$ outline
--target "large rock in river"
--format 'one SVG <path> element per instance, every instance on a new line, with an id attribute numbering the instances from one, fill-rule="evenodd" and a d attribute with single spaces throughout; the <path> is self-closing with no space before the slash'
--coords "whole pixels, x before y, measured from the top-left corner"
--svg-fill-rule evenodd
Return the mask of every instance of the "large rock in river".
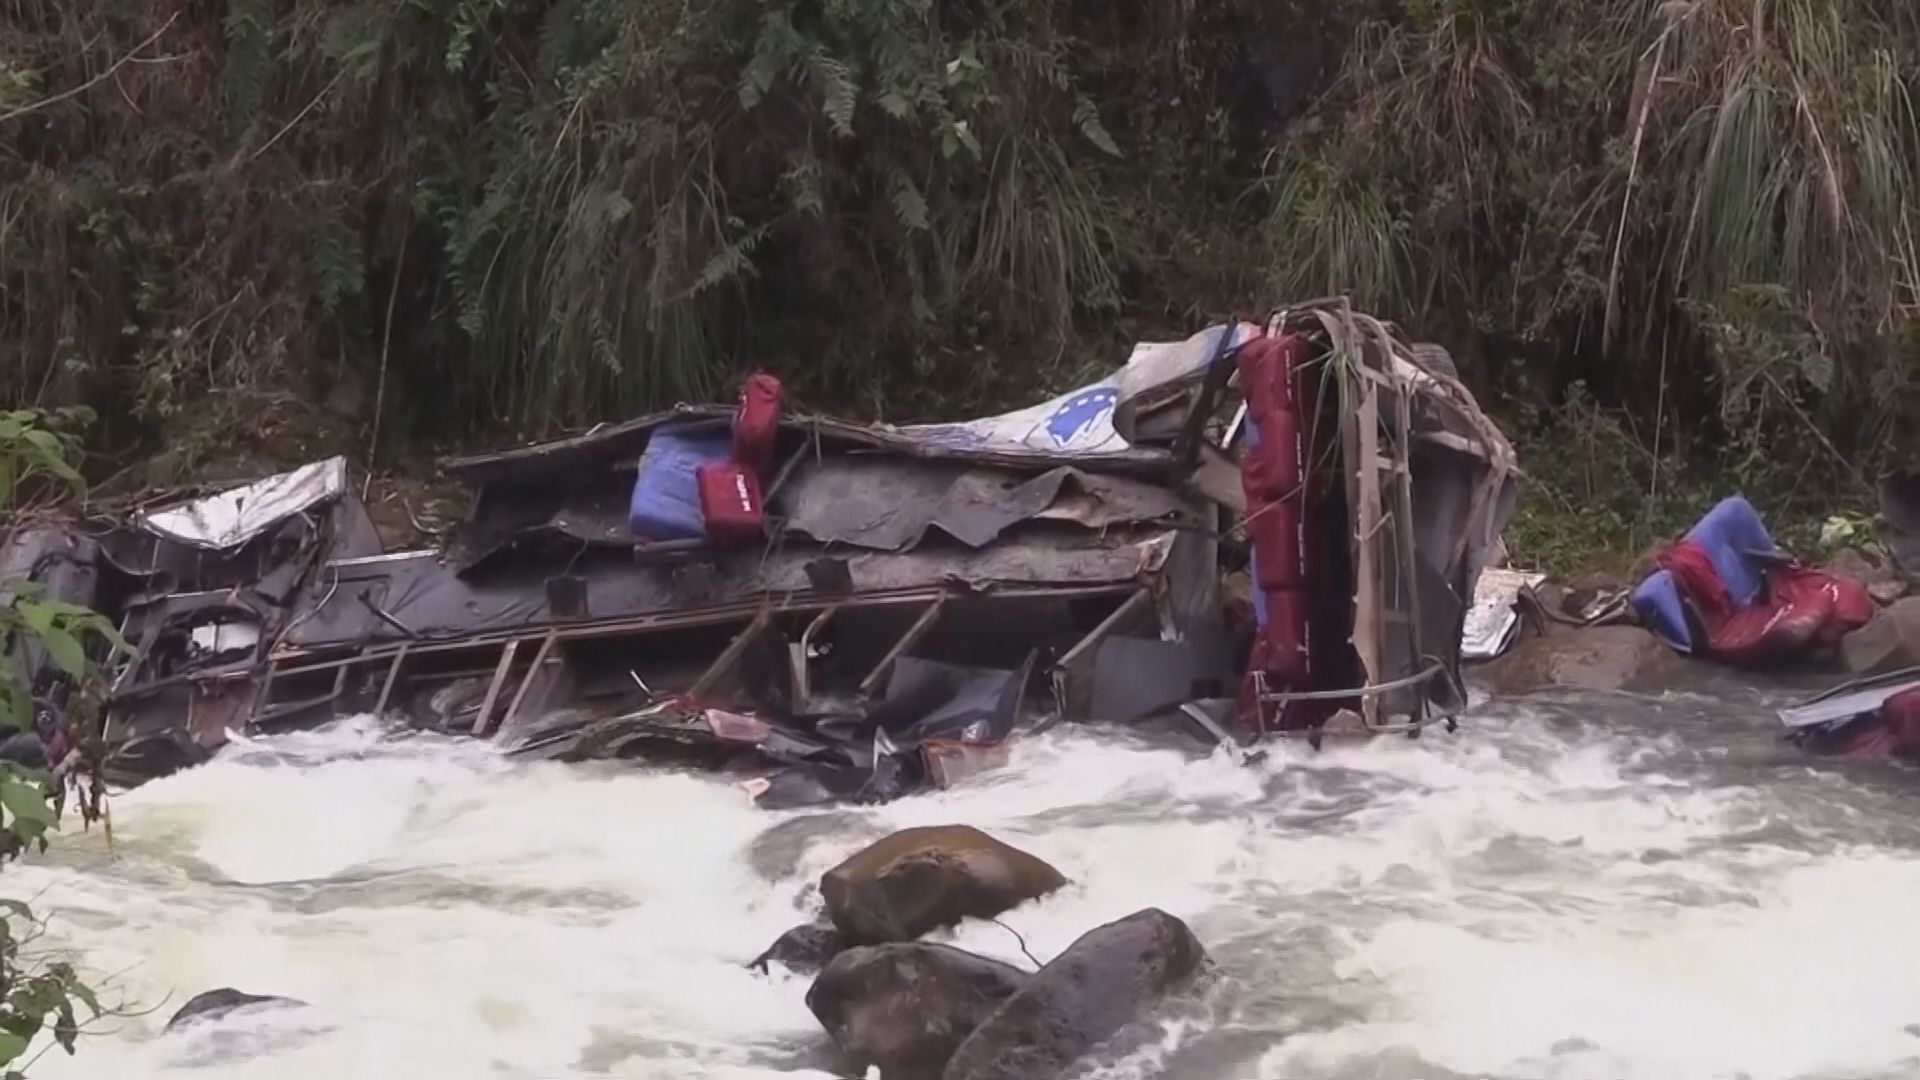
<path id="1" fill-rule="evenodd" d="M 779 963 L 795 973 L 812 974 L 820 971 L 846 948 L 846 942 L 834 927 L 815 923 L 799 926 L 785 932 L 748 966 L 765 974 L 772 963 Z"/>
<path id="2" fill-rule="evenodd" d="M 806 996 L 807 1006 L 860 1071 L 877 1064 L 883 1080 L 936 1080 L 960 1044 L 1004 1002 L 1023 986 L 1030 976 L 1014 967 L 940 944 L 900 943 L 849 949 L 834 959 L 816 980 Z"/>
<path id="3" fill-rule="evenodd" d="M 1859 675 L 1878 675 L 1920 665 L 1920 597 L 1908 597 L 1876 612 L 1867 625 L 1846 636 L 1841 642 L 1841 656 L 1849 672 Z"/>
<path id="4" fill-rule="evenodd" d="M 1656 689 L 1684 676 L 1690 664 L 1649 631 L 1631 624 L 1570 628 L 1550 623 L 1544 632 L 1526 631 L 1511 651 L 1484 666 L 1479 673 L 1495 691 L 1511 696 L 1553 689 L 1606 691 Z"/>
<path id="5" fill-rule="evenodd" d="M 849 943 L 866 945 L 912 940 L 934 929 L 951 926 L 968 917 L 992 918 L 1026 901 L 1049 893 L 1066 884 L 1067 879 L 1049 864 L 966 825 L 910 828 L 882 839 L 824 874 L 820 886 L 829 917 Z"/>
<path id="6" fill-rule="evenodd" d="M 305 1006 L 305 1003 L 292 998 L 248 994 L 229 987 L 206 992 L 189 1000 L 169 1020 L 164 1030 L 173 1031 L 191 1022 L 216 1020 L 242 1009 L 270 1006 L 285 1007 Z"/>
<path id="7" fill-rule="evenodd" d="M 1192 979 L 1207 962 L 1207 953 L 1184 922 L 1158 909 L 1149 909 L 1087 932 L 1036 974 L 968 1037 L 948 1063 L 942 1080 L 1051 1080 L 1163 998 Z"/>

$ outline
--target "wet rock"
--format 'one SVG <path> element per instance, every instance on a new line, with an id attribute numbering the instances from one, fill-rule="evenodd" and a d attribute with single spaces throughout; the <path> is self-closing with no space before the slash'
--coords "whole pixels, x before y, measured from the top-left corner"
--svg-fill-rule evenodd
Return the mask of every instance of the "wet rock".
<path id="1" fill-rule="evenodd" d="M 1043 896 L 1065 885 L 1067 879 L 1049 864 L 969 826 L 942 826 L 907 829 L 880 840 L 824 874 L 820 885 L 830 919 L 851 944 L 867 945 L 912 940 L 932 930 L 951 926 L 968 917 L 992 918 L 1028 900 Z"/>
<path id="2" fill-rule="evenodd" d="M 213 755 L 183 730 L 169 729 L 164 731 L 134 736 L 110 752 L 104 770 L 108 782 L 129 786 L 176 773 L 206 763 Z"/>
<path id="3" fill-rule="evenodd" d="M 10 762 L 29 769 L 46 769 L 48 765 L 46 747 L 38 734 L 31 732 L 16 733 L 0 742 L 0 761 Z"/>
<path id="4" fill-rule="evenodd" d="M 1204 948 L 1184 922 L 1158 909 L 1148 909 L 1088 932 L 1040 970 L 967 1038 L 946 1066 L 943 1080 L 1050 1080 L 1061 1075 L 1082 1056 L 1148 1010 L 1169 993 L 1188 983 L 1208 962 Z"/>
<path id="5" fill-rule="evenodd" d="M 1514 649 L 1483 667 L 1482 675 L 1496 692 L 1512 696 L 1550 689 L 1571 689 L 1601 691 L 1629 690 L 1658 687 L 1680 678 L 1690 665 L 1648 630 L 1633 625 L 1608 625 L 1576 628 L 1551 625 L 1543 632 L 1524 631 Z"/>
<path id="6" fill-rule="evenodd" d="M 772 963 L 777 962 L 792 971 L 802 974 L 813 974 L 819 972 L 847 947 L 840 933 L 831 926 L 819 924 L 806 924 L 789 930 L 782 935 L 748 966 L 765 974 Z"/>
<path id="7" fill-rule="evenodd" d="M 1859 583 L 1878 604 L 1887 605 L 1905 596 L 1908 590 L 1905 575 L 1890 560 L 1878 559 L 1853 548 L 1841 549 L 1822 569 L 1833 576 Z"/>
<path id="8" fill-rule="evenodd" d="M 818 977 L 806 996 L 808 1007 L 859 1071 L 878 1065 L 883 1080 L 932 1080 L 939 1077 L 954 1052 L 1002 1003 L 1021 989 L 1031 977 L 1017 968 L 940 944 L 901 943 L 853 948 L 837 956 Z"/>
<path id="9" fill-rule="evenodd" d="M 206 992 L 191 999 L 178 1010 L 167 1023 L 164 1030 L 173 1031 L 191 1022 L 218 1020 L 238 1010 L 260 1006 L 305 1006 L 304 1002 L 280 996 L 248 994 L 229 987 Z"/>
<path id="10" fill-rule="evenodd" d="M 1920 665 L 1920 597 L 1908 597 L 1876 612 L 1867 625 L 1846 636 L 1841 643 L 1841 656 L 1848 672 L 1859 675 L 1878 675 Z"/>

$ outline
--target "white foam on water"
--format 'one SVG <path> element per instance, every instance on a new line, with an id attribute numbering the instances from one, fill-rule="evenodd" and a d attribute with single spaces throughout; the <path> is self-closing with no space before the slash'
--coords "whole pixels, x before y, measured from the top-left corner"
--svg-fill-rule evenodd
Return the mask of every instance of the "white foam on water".
<path id="1" fill-rule="evenodd" d="M 1844 854 L 1790 868 L 1750 904 L 1664 910 L 1622 907 L 1598 917 L 1511 928 L 1512 938 L 1470 930 L 1443 920 L 1394 920 L 1369 937 L 1343 967 L 1342 976 L 1381 981 L 1393 992 L 1378 1021 L 1290 1040 L 1263 1058 L 1258 1075 L 1273 1078 L 1328 1075 L 1343 1061 L 1402 1047 L 1462 1075 L 1568 1078 L 1683 1077 L 1789 1080 L 1797 1077 L 1920 1076 L 1920 1039 L 1906 1029 L 1920 1016 L 1920 973 L 1899 923 L 1920 883 L 1920 860 Z"/>
<path id="2" fill-rule="evenodd" d="M 1777 812 L 1764 790 L 1661 777 L 1658 740 L 1536 732 L 1523 717 L 1423 739 L 1331 748 L 1281 747 L 1257 767 L 1143 745 L 1093 728 L 1021 742 L 1010 767 L 958 788 L 870 808 L 768 815 L 724 779 L 636 768 L 516 765 L 473 743 L 392 735 L 368 720 L 234 747 L 215 762 L 116 798 L 111 859 L 99 833 L 60 837 L 50 858 L 8 868 L 2 881 L 52 916 L 51 945 L 71 949 L 113 1002 L 154 1011 L 113 1021 L 70 1059 L 53 1052 L 32 1073 L 45 1078 L 725 1077 L 820 1077 L 819 1029 L 804 1006 L 805 979 L 751 974 L 743 964 L 807 913 L 819 874 L 870 840 L 902 826 L 972 823 L 1059 866 L 1073 884 L 1003 918 L 1011 929 L 973 921 L 937 937 L 1030 968 L 1098 924 L 1153 905 L 1192 921 L 1230 977 L 1201 1020 L 1188 1015 L 1100 1076 L 1299 1077 L 1421 1076 L 1420 1069 L 1499 1077 L 1798 1080 L 1919 1074 L 1920 968 L 1902 945 L 1920 865 L 1911 852 L 1854 847 L 1799 851 L 1750 839 L 1756 820 Z M 162 1037 L 164 1021 L 186 998 L 220 985 L 311 1002 Z M 772 829 L 802 830 L 774 880 L 762 876 L 754 845 Z M 1215 1059 L 1184 1056 L 1225 1031 L 1239 1040 Z"/>

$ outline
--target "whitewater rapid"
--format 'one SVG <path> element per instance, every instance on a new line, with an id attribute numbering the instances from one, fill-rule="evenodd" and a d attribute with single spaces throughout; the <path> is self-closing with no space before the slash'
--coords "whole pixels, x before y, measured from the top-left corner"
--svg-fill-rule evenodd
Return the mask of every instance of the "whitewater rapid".
<path id="1" fill-rule="evenodd" d="M 1056 864 L 1074 885 L 1004 918 L 1042 960 L 1097 924 L 1154 905 L 1189 920 L 1223 970 L 1202 1011 L 1174 1016 L 1161 1037 L 1094 1066 L 1088 1076 L 1296 1080 L 1711 1080 L 1823 1080 L 1920 1075 L 1920 965 L 1906 929 L 1920 888 L 1920 776 L 1890 768 L 1813 766 L 1785 746 L 1759 697 L 1718 693 L 1547 699 L 1479 708 L 1457 733 L 1325 750 L 1286 745 L 1249 767 L 1175 741 L 1086 726 L 1019 742 L 1010 767 L 957 789 L 863 809 L 767 814 L 725 779 L 623 766 L 516 765 L 478 744 L 393 731 L 368 719 L 231 748 L 213 763 L 115 798 L 111 850 L 102 831 L 60 836 L 49 856 L 8 868 L 0 881 L 52 918 L 42 949 L 69 949 L 123 1014 L 100 1024 L 73 1059 L 54 1051 L 29 1070 L 36 1080 L 155 1078 L 810 1078 L 830 1075 L 799 977 L 753 975 L 743 965 L 781 932 L 811 915 L 817 876 L 861 845 L 901 826 L 975 824 Z M 313 1006 L 171 1036 L 159 1030 L 184 999 L 219 986 L 302 999 Z M 969 923 L 951 941 L 1030 968 L 1006 928 Z"/>

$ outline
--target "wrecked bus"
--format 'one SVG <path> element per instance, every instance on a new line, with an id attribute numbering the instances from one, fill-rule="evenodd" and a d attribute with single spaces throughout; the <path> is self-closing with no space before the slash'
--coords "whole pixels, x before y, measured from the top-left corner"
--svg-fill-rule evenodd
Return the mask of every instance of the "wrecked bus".
<path id="1" fill-rule="evenodd" d="M 448 542 L 423 550 L 385 551 L 339 460 L 110 520 L 60 523 L 99 580 L 84 599 L 112 615 L 133 651 L 112 661 L 105 737 L 113 778 L 129 783 L 204 760 L 234 732 L 269 732 L 359 713 L 393 714 L 418 728 L 493 740 L 509 755 L 554 759 L 641 758 L 732 770 L 765 806 L 891 797 L 924 785 L 947 785 L 1000 762 L 1016 733 L 1064 720 L 1173 718 L 1211 739 L 1317 738 L 1334 731 L 1417 733 L 1465 706 L 1459 675 L 1462 623 L 1516 496 L 1514 453 L 1438 351 L 1335 299 L 1210 328 L 1184 341 L 1143 344 L 1108 378 L 1003 416 L 895 427 L 781 413 L 777 381 L 760 374 L 737 406 L 686 406 L 545 443 L 441 463 L 469 494 L 468 515 Z"/>

